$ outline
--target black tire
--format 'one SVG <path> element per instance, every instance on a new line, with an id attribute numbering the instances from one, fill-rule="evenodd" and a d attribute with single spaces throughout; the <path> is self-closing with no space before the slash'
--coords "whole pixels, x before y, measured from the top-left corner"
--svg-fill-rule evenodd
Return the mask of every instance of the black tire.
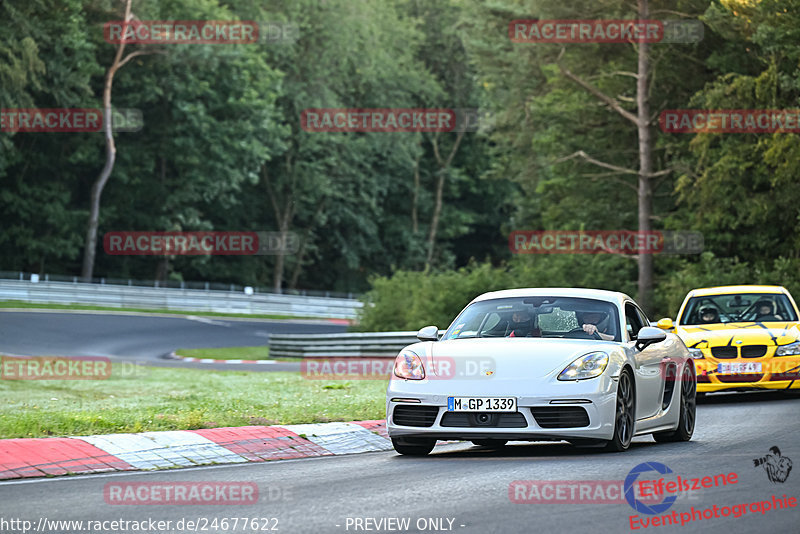
<path id="1" fill-rule="evenodd" d="M 403 455 L 418 456 L 426 456 L 432 451 L 436 443 L 436 439 L 424 438 L 391 438 L 395 451 Z"/>
<path id="2" fill-rule="evenodd" d="M 620 375 L 618 383 L 615 413 L 615 422 L 613 439 L 606 442 L 605 450 L 609 452 L 623 452 L 629 448 L 634 433 L 636 412 L 635 389 L 633 379 L 631 372 L 628 368 L 624 368 Z"/>
<path id="3" fill-rule="evenodd" d="M 653 437 L 656 442 L 678 442 L 691 440 L 696 422 L 696 395 L 697 397 L 695 374 L 692 365 L 686 365 L 683 370 L 681 377 L 681 383 L 680 416 L 677 429 L 673 431 L 653 433 Z"/>
<path id="4" fill-rule="evenodd" d="M 480 439 L 478 440 L 471 440 L 474 445 L 479 446 L 498 448 L 504 447 L 509 440 L 495 439 Z"/>

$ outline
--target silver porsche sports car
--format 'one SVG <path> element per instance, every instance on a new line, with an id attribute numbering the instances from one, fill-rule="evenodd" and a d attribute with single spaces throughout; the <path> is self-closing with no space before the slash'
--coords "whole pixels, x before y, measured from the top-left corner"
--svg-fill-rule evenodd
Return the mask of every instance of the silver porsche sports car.
<path id="1" fill-rule="evenodd" d="M 484 294 L 474 299 L 457 317 L 439 341 L 437 326 L 424 327 L 416 334 L 420 341 L 404 348 L 397 357 L 387 393 L 387 425 L 395 450 L 402 454 L 427 455 L 439 440 L 471 440 L 475 445 L 501 447 L 510 440 L 539 441 L 568 441 L 577 446 L 599 447 L 612 451 L 626 451 L 634 436 L 652 434 L 656 441 L 690 441 L 695 425 L 696 373 L 691 354 L 678 336 L 653 327 L 638 305 L 625 294 L 603 290 L 543 288 L 506 290 Z"/>

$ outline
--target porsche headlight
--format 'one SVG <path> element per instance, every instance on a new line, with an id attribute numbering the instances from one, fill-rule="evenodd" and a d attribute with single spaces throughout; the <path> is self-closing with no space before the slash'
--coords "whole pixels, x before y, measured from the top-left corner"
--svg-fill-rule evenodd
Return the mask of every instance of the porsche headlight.
<path id="1" fill-rule="evenodd" d="M 421 380 L 425 378 L 425 371 L 421 359 L 417 355 L 410 351 L 402 351 L 396 358 L 394 368 L 394 375 L 400 378 L 412 380 Z"/>
<path id="2" fill-rule="evenodd" d="M 603 373 L 607 366 L 609 359 L 608 355 L 604 352 L 593 352 L 584 355 L 576 359 L 559 374 L 558 379 L 563 381 L 587 379 L 596 377 Z"/>
<path id="3" fill-rule="evenodd" d="M 688 349 L 690 354 L 693 359 L 704 359 L 704 355 L 701 349 L 694 348 L 690 348 Z"/>
<path id="4" fill-rule="evenodd" d="M 784 345 L 778 346 L 774 356 L 781 356 L 800 355 L 800 342 L 795 342 Z"/>

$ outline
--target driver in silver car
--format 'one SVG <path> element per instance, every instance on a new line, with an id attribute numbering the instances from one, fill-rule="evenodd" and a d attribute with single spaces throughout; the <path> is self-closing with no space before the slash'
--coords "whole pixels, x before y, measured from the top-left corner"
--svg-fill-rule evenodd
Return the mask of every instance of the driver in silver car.
<path id="1" fill-rule="evenodd" d="M 518 310 L 513 313 L 510 321 L 509 321 L 507 337 L 540 337 L 541 333 L 538 328 L 534 328 L 534 323 L 533 318 L 529 312 L 525 310 Z"/>
<path id="2" fill-rule="evenodd" d="M 608 313 L 600 311 L 590 311 L 586 312 L 577 312 L 576 316 L 580 325 L 584 332 L 591 335 L 596 334 L 604 340 L 614 340 L 614 335 L 608 333 L 610 318 Z"/>

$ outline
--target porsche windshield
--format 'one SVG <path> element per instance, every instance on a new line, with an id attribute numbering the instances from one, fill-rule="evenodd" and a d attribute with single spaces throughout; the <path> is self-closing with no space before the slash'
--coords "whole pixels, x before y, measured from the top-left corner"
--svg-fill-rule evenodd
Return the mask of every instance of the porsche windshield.
<path id="1" fill-rule="evenodd" d="M 793 307 L 786 295 L 774 293 L 749 293 L 745 294 L 714 295 L 693 297 L 688 302 L 678 324 L 685 325 L 696 325 L 738 322 L 761 322 L 796 321 L 797 317 Z"/>
<path id="2" fill-rule="evenodd" d="M 476 302 L 467 307 L 453 323 L 442 340 L 455 339 L 504 337 L 510 338 L 527 337 L 585 339 L 620 341 L 619 322 L 617 310 L 613 304 L 599 300 L 570 297 L 520 297 L 496 299 Z"/>

